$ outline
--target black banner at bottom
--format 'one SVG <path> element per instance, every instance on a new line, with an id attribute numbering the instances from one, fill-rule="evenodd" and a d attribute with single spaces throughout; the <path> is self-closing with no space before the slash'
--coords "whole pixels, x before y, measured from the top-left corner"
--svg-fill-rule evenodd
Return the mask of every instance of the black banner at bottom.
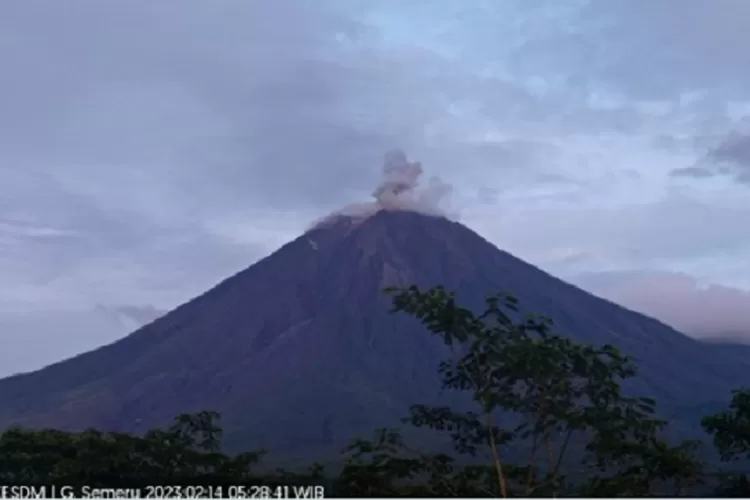
<path id="1" fill-rule="evenodd" d="M 63 498 L 131 498 L 158 499 L 220 499 L 224 498 L 243 499 L 325 499 L 325 487 L 321 485 L 270 485 L 266 484 L 260 485 L 160 485 L 119 486 L 115 487 L 58 485 L 0 485 L 0 499 L 40 499 Z"/>

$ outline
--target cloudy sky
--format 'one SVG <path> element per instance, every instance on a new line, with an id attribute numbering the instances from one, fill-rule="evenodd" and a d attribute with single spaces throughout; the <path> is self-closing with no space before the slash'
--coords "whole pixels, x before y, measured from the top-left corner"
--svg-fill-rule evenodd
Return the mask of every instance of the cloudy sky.
<path id="1" fill-rule="evenodd" d="M 750 335 L 750 59 L 749 2 L 745 0 L 339 0 L 181 2 L 9 0 L 0 5 L 0 375 L 31 369 L 110 341 L 147 319 L 188 299 L 268 253 L 306 229 L 312 221 L 344 205 L 367 200 L 378 178 L 383 152 L 398 146 L 455 188 L 452 204 L 465 224 L 512 253 L 592 291 L 657 316 L 690 333 L 703 336 Z"/>

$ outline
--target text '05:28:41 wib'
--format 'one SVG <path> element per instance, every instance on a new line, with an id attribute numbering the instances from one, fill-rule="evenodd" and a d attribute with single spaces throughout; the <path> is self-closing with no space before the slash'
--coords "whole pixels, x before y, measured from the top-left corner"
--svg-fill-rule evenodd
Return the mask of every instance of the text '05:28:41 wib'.
<path id="1" fill-rule="evenodd" d="M 225 497 L 245 499 L 276 499 L 280 500 L 289 499 L 320 499 L 325 498 L 325 490 L 324 486 L 318 485 L 302 485 L 298 486 L 290 485 L 270 486 L 268 485 L 250 486 L 239 485 L 227 487 L 224 493 Z"/>

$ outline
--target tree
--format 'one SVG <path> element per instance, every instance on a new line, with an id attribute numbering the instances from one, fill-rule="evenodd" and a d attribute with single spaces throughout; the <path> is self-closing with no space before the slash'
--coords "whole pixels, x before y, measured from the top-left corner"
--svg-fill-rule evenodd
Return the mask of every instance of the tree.
<path id="1" fill-rule="evenodd" d="M 78 433 L 46 429 L 36 430 L 16 428 L 7 430 L 0 435 L 0 481 L 5 484 L 42 485 L 52 483 L 93 487 L 138 486 L 162 484 L 192 484 L 203 482 L 213 484 L 241 484 L 247 482 L 257 483 L 253 468 L 262 458 L 263 452 L 248 452 L 233 456 L 220 453 L 221 429 L 218 424 L 218 414 L 211 412 L 178 415 L 168 429 L 153 429 L 140 436 L 91 429 Z"/>
<path id="2" fill-rule="evenodd" d="M 715 446 L 723 462 L 729 462 L 743 460 L 750 460 L 750 388 L 742 388 L 733 391 L 729 407 L 725 410 L 702 419 L 701 424 L 705 431 L 712 435 Z M 722 496 L 735 496 L 746 497 L 750 496 L 750 476 L 746 473 L 731 472 L 720 474 L 721 483 L 716 494 Z"/>
<path id="3" fill-rule="evenodd" d="M 394 295 L 394 312 L 405 312 L 419 319 L 432 334 L 439 336 L 454 354 L 437 367 L 446 389 L 471 394 L 477 411 L 467 411 L 446 407 L 412 406 L 407 421 L 417 427 L 426 427 L 449 433 L 457 454 L 474 459 L 482 450 L 489 453 L 489 463 L 456 467 L 462 461 L 441 455 L 416 454 L 408 462 L 398 457 L 407 449 L 396 432 L 383 433 L 374 441 L 356 441 L 345 473 L 365 487 L 364 475 L 392 491 L 398 481 L 428 484 L 431 492 L 449 493 L 452 485 L 477 495 L 526 496 L 548 496 L 574 492 L 590 495 L 645 495 L 679 493 L 696 480 L 701 468 L 693 454 L 696 444 L 689 441 L 674 447 L 659 436 L 666 423 L 656 417 L 654 400 L 623 395 L 620 382 L 637 374 L 633 360 L 610 345 L 594 347 L 551 332 L 552 321 L 535 314 L 520 315 L 517 299 L 504 293 L 488 297 L 485 311 L 479 315 L 457 305 L 455 296 L 440 286 L 424 291 L 414 287 L 387 290 Z M 440 468 L 443 480 L 438 483 L 429 472 Z"/>

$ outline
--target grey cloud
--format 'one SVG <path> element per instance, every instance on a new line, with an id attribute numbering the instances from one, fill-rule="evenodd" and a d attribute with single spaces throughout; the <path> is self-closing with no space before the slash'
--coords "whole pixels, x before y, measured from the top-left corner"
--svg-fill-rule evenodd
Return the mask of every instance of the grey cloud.
<path id="1" fill-rule="evenodd" d="M 744 0 L 718 0 L 709 2 L 702 0 L 623 0 L 567 2 L 551 1 L 534 2 L 534 8 L 523 9 L 530 18 L 524 25 L 527 35 L 527 42 L 507 56 L 514 75 L 532 78 L 549 79 L 564 87 L 566 93 L 583 98 L 593 90 L 602 89 L 631 98 L 679 101 L 681 95 L 697 90 L 707 90 L 709 94 L 701 97 L 691 107 L 702 106 L 700 114 L 724 114 L 722 96 L 748 97 L 745 82 L 750 75 L 750 54 L 743 49 L 750 44 L 750 38 L 745 21 L 750 15 L 750 4 Z M 628 126 L 628 117 L 622 116 L 622 126 Z"/>
<path id="2" fill-rule="evenodd" d="M 750 185 L 750 135 L 735 132 L 721 140 L 707 151 L 705 155 L 699 160 L 699 164 L 673 170 L 670 174 L 677 177 L 707 178 L 717 176 L 728 176 L 733 178 L 739 183 Z"/>
<path id="3" fill-rule="evenodd" d="M 720 144 L 712 151 L 708 154 L 712 158 L 721 161 L 726 161 L 744 167 L 750 167 L 750 136 L 739 134 L 733 134 Z"/>
<path id="4" fill-rule="evenodd" d="M 629 265 L 636 261 L 654 264 L 711 256 L 717 253 L 734 254 L 745 252 L 749 243 L 745 233 L 737 230 L 750 218 L 750 206 L 734 206 L 709 203 L 672 191 L 658 201 L 614 208 L 588 207 L 573 202 L 564 206 L 547 206 L 542 200 L 537 207 L 529 200 L 520 200 L 508 205 L 487 229 L 487 235 L 494 236 L 510 251 L 544 265 L 557 265 L 559 248 L 572 248 L 595 255 L 612 265 Z"/>
<path id="5" fill-rule="evenodd" d="M 46 281 L 87 259 L 117 249 L 126 250 L 159 231 L 158 226 L 145 219 L 127 211 L 114 211 L 102 212 L 99 206 L 87 197 L 68 191 L 58 183 L 44 177 L 29 176 L 25 182 L 9 182 L 0 202 L 0 209 L 5 215 L 5 220 L 14 219 L 12 224 L 0 225 L 0 234 L 6 241 L 0 249 L 0 257 L 11 258 L 17 263 L 3 273 L 6 277 L 19 271 L 18 262 L 25 268 L 28 276 L 35 276 L 34 280 Z M 46 237 L 34 244 L 30 239 L 40 239 L 29 228 L 43 228 L 47 234 L 58 234 L 55 238 Z M 54 260 L 48 259 L 53 254 Z M 12 180 L 5 176 L 6 181 Z"/>
<path id="6" fill-rule="evenodd" d="M 483 186 L 478 189 L 476 195 L 479 202 L 483 204 L 490 205 L 494 205 L 497 203 L 500 192 L 500 189 Z"/>
<path id="7" fill-rule="evenodd" d="M 568 105 L 551 97 L 534 95 L 517 82 L 476 74 L 430 51 L 403 48 L 373 49 L 361 41 L 377 39 L 377 33 L 337 11 L 338 4 L 321 2 L 236 2 L 221 10 L 206 9 L 198 3 L 185 3 L 179 11 L 143 1 L 114 5 L 77 2 L 75 9 L 49 6 L 43 10 L 17 6 L 4 18 L 6 35 L 26 50 L 7 53 L 8 73 L 16 76 L 0 86 L 3 108 L 11 111 L 0 125 L 14 139 L 8 161 L 43 162 L 42 154 L 65 166 L 67 173 L 87 180 L 93 172 L 99 189 L 118 190 L 134 204 L 152 203 L 154 211 L 164 211 L 163 205 L 174 205 L 195 215 L 256 207 L 335 209 L 370 189 L 378 173 L 373 168 L 383 151 L 399 145 L 424 160 L 441 176 L 452 169 L 451 161 L 438 161 L 423 152 L 426 128 L 442 121 L 460 123 L 464 118 L 448 117 L 448 105 L 463 102 L 496 127 L 510 129 L 529 122 L 560 122 L 557 126 L 570 127 L 571 115 Z M 459 138 L 440 137 L 438 160 L 452 154 L 476 169 L 487 163 L 529 163 L 527 156 L 502 161 L 503 148 L 467 143 Z M 590 111 L 590 118 L 577 118 L 577 125 L 591 128 L 635 126 L 639 118 L 626 108 L 620 118 Z"/>
<path id="8" fill-rule="evenodd" d="M 125 325 L 130 326 L 132 330 L 150 323 L 168 312 L 167 310 L 158 309 L 151 305 L 117 305 L 107 306 L 97 303 L 96 310 L 110 316 L 115 320 L 126 319 Z"/>
<path id="9" fill-rule="evenodd" d="M 149 323 L 158 318 L 164 315 L 167 311 L 157 309 L 152 306 L 131 306 L 124 305 L 115 307 L 115 310 L 133 319 L 143 325 Z"/>
<path id="10" fill-rule="evenodd" d="M 601 27 L 601 33 L 614 43 L 607 43 L 608 54 L 615 59 L 617 66 L 611 65 L 603 73 L 624 82 L 632 82 L 638 90 L 655 95 L 667 96 L 676 90 L 687 90 L 691 88 L 723 88 L 732 93 L 743 92 L 742 81 L 749 76 L 750 55 L 743 49 L 750 41 L 744 20 L 750 16 L 750 5 L 742 0 L 720 0 L 709 2 L 698 0 L 616 0 L 608 3 L 591 2 L 584 15 L 606 19 L 608 23 Z M 610 53 L 615 47 L 616 53 Z"/>
<path id="11" fill-rule="evenodd" d="M 186 3 L 177 11 L 141 1 L 107 6 L 79 1 L 77 9 L 17 7 L 0 23 L 19 48 L 5 54 L 9 79 L 0 85 L 0 97 L 5 112 L 0 128 L 15 146 L 4 152 L 8 160 L 40 163 L 51 157 L 71 174 L 86 179 L 93 173 L 101 188 L 133 190 L 130 196 L 136 203 L 136 186 L 150 180 L 153 199 L 175 200 L 194 212 L 275 205 L 310 207 L 349 201 L 347 190 L 368 190 L 377 174 L 371 167 L 384 151 L 398 145 L 408 150 L 422 142 L 424 125 L 444 117 L 446 103 L 459 98 L 482 99 L 499 110 L 494 114 L 511 121 L 535 102 L 519 88 L 456 72 L 454 66 L 431 52 L 396 49 L 375 52 L 357 43 L 366 30 L 363 26 L 338 15 L 330 4 L 303 2 L 236 2 L 220 10 L 205 9 L 198 3 Z M 335 180 L 338 193 L 329 188 Z"/>
<path id="12" fill-rule="evenodd" d="M 620 304 L 658 319 L 685 333 L 701 337 L 740 337 L 750 341 L 750 291 L 726 286 L 713 285 L 706 287 L 700 286 L 697 280 L 687 274 L 664 272 L 604 273 L 578 277 L 578 282 L 591 291 Z"/>
<path id="13" fill-rule="evenodd" d="M 733 174 L 738 182 L 750 185 L 750 136 L 742 134 L 736 133 L 729 136 L 714 149 L 708 152 L 708 158 L 717 163 L 720 173 L 726 173 L 727 166 L 734 170 Z"/>
<path id="14" fill-rule="evenodd" d="M 93 309 L 83 310 L 47 310 L 37 311 L 33 314 L 3 311 L 0 317 L 0 344 L 4 347 L 0 352 L 0 377 L 41 367 L 114 341 L 131 331 L 130 327 L 113 320 L 109 315 L 101 313 Z"/>
<path id="15" fill-rule="evenodd" d="M 58 361 L 63 358 L 110 343 L 151 321 L 166 312 L 150 306 L 110 306 L 98 305 L 87 309 L 62 310 L 48 309 L 35 311 L 34 314 L 4 311 L 0 316 L 0 342 L 4 348 L 0 352 L 0 377 L 44 366 Z"/>
<path id="16" fill-rule="evenodd" d="M 564 175 L 557 173 L 550 172 L 540 174 L 535 177 L 535 181 L 540 184 L 545 185 L 550 185 L 581 186 L 581 183 Z"/>
<path id="17" fill-rule="evenodd" d="M 709 169 L 710 168 L 699 166 L 691 166 L 689 167 L 679 168 L 671 171 L 669 174 L 675 177 L 682 177 L 705 178 L 712 177 L 716 174 Z"/>

